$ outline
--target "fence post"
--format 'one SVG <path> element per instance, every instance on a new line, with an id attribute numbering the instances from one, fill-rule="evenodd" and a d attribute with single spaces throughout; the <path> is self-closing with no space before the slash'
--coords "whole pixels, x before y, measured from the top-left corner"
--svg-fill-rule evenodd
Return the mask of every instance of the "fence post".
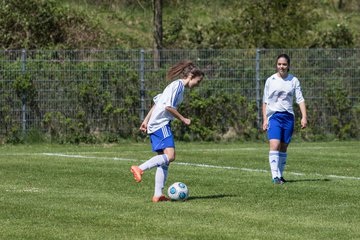
<path id="1" fill-rule="evenodd" d="M 261 104 L 260 89 L 260 52 L 261 50 L 257 48 L 256 51 L 256 103 L 258 111 L 257 114 L 257 126 L 259 130 L 261 127 L 261 116 L 262 108 L 260 104 Z"/>
<path id="2" fill-rule="evenodd" d="M 140 105 L 141 103 L 140 110 L 140 119 L 142 122 L 145 117 L 145 91 L 144 74 L 144 55 L 145 53 L 143 49 L 141 49 L 140 52 L 140 66 L 139 70 L 140 84 Z"/>
<path id="3" fill-rule="evenodd" d="M 26 132 L 26 93 L 24 93 L 21 100 L 22 102 L 22 133 L 25 134 Z M 21 66 L 22 74 L 24 75 L 26 71 L 26 50 L 24 49 L 22 49 L 21 56 Z"/>

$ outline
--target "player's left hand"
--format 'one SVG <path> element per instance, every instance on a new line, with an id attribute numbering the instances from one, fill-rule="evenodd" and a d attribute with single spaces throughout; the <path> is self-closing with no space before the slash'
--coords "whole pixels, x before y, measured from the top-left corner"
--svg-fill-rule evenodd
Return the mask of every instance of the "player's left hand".
<path id="1" fill-rule="evenodd" d="M 301 121 L 301 128 L 303 129 L 307 127 L 307 119 L 306 118 L 302 118 Z"/>

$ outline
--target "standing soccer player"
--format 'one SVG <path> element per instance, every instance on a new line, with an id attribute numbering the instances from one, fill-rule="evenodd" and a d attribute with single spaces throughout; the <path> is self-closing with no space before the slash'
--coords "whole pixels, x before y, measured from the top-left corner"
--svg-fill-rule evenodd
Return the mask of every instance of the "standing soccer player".
<path id="1" fill-rule="evenodd" d="M 178 112 L 177 108 L 183 100 L 183 96 L 185 88 L 192 88 L 198 86 L 204 77 L 204 73 L 190 61 L 184 60 L 171 67 L 167 73 L 166 80 L 173 80 L 176 76 L 181 78 L 173 81 L 164 89 L 163 93 L 154 97 L 154 104 L 140 126 L 140 130 L 148 134 L 150 137 L 153 152 L 157 152 L 157 155 L 151 158 L 139 166 L 132 166 L 131 171 L 133 174 L 136 181 L 141 182 L 143 172 L 156 167 L 155 182 L 155 190 L 152 202 L 168 201 L 169 199 L 163 195 L 163 190 L 167 178 L 169 163 L 175 160 L 175 149 L 174 138 L 171 129 L 170 122 L 176 118 L 186 125 L 190 125 L 191 121 Z"/>
<path id="2" fill-rule="evenodd" d="M 267 79 L 265 84 L 262 109 L 263 115 L 263 130 L 268 132 L 268 136 L 270 148 L 269 155 L 269 160 L 273 184 L 282 184 L 287 181 L 283 178 L 283 172 L 286 164 L 287 156 L 287 149 L 292 137 L 294 125 L 293 99 L 295 95 L 297 105 L 298 103 L 299 105 L 302 116 L 301 121 L 301 128 L 306 128 L 307 124 L 306 108 L 299 81 L 296 77 L 289 73 L 290 63 L 290 58 L 287 54 L 282 54 L 277 57 L 276 67 L 278 71 Z"/>

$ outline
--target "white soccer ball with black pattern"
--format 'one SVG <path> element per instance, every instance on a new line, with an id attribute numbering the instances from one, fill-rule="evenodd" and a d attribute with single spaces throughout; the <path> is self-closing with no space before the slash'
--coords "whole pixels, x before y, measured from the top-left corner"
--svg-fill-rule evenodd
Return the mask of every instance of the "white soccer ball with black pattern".
<path id="1" fill-rule="evenodd" d="M 168 189 L 168 195 L 171 200 L 178 201 L 178 200 L 182 201 L 186 200 L 189 196 L 189 191 L 187 185 L 181 182 L 174 182 Z"/>

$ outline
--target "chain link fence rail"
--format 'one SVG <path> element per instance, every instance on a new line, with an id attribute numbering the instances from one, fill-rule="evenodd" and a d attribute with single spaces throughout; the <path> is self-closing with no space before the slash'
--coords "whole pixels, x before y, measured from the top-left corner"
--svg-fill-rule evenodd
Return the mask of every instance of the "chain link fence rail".
<path id="1" fill-rule="evenodd" d="M 200 97 L 208 99 L 214 96 L 228 96 L 221 103 L 220 109 L 224 109 L 227 104 L 231 104 L 232 99 L 240 96 L 249 104 L 232 106 L 236 114 L 228 115 L 222 114 L 223 118 L 233 118 L 218 120 L 217 126 L 223 124 L 220 129 L 214 129 L 224 134 L 235 125 L 239 126 L 248 124 L 250 128 L 259 129 L 262 121 L 261 114 L 262 95 L 265 79 L 275 72 L 275 61 L 278 54 L 287 53 L 291 58 L 291 73 L 299 78 L 308 109 L 309 128 L 312 134 L 333 134 L 337 136 L 359 137 L 359 129 L 360 63 L 360 49 L 237 49 L 217 50 L 202 49 L 198 50 L 164 50 L 160 52 L 161 59 L 154 59 L 153 51 L 149 50 L 18 50 L 0 51 L 0 135 L 5 136 L 15 132 L 27 133 L 30 129 L 38 129 L 56 137 L 66 133 L 81 134 L 111 133 L 124 137 L 133 136 L 152 103 L 152 97 L 163 90 L 168 83 L 165 79 L 166 72 L 170 66 L 184 59 L 190 59 L 206 72 L 206 78 L 199 88 L 190 91 L 197 94 L 185 98 L 185 106 L 191 106 L 189 102 Z M 244 123 L 243 119 L 252 119 L 252 123 Z M 296 116 L 300 116 L 299 108 L 296 108 Z M 185 110 L 186 113 L 198 114 Z M 249 118 L 249 113 L 256 116 Z M 216 115 L 215 108 L 213 113 L 206 113 Z"/>

